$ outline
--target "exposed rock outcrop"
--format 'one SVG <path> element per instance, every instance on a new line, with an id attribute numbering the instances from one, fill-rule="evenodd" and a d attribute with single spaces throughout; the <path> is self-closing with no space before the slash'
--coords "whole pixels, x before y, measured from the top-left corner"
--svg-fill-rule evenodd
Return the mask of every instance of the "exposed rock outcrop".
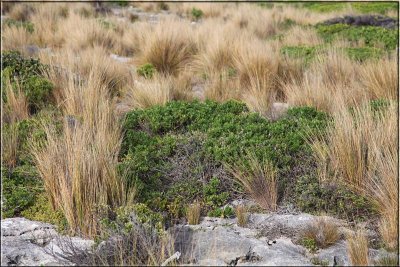
<path id="1" fill-rule="evenodd" d="M 95 243 L 90 240 L 86 240 L 75 237 L 60 236 L 53 225 L 35 221 L 28 220 L 24 218 L 8 218 L 1 221 L 1 229 L 2 233 L 1 242 L 1 266 L 14 266 L 18 265 L 29 266 L 53 266 L 72 265 L 68 258 L 68 250 L 72 248 L 78 248 L 84 250 L 89 248 Z"/>
<path id="2" fill-rule="evenodd" d="M 346 15 L 346 16 L 334 18 L 325 21 L 321 24 L 327 25 L 338 24 L 345 24 L 355 26 L 377 26 L 389 29 L 394 29 L 399 26 L 398 25 L 398 21 L 392 18 L 380 15 Z"/>

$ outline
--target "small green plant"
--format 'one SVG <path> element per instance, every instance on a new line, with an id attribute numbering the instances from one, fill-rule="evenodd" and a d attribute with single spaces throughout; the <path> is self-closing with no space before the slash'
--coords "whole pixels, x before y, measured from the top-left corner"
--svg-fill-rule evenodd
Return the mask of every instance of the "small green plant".
<path id="1" fill-rule="evenodd" d="M 349 58 L 350 58 L 354 60 L 362 62 L 368 59 L 378 59 L 383 55 L 383 51 L 381 49 L 373 47 L 356 47 L 352 48 L 348 47 L 350 48 L 345 48 L 345 51 Z"/>
<path id="2" fill-rule="evenodd" d="M 195 20 L 199 20 L 203 15 L 203 11 L 200 9 L 198 9 L 194 7 L 193 8 L 191 11 L 191 13 L 192 15 Z"/>
<path id="3" fill-rule="evenodd" d="M 306 248 L 312 253 L 315 253 L 318 249 L 317 245 L 315 240 L 311 238 L 304 238 L 301 240 L 301 244 Z"/>
<path id="4" fill-rule="evenodd" d="M 137 71 L 138 75 L 142 76 L 147 79 L 151 79 L 156 71 L 154 65 L 150 63 L 147 63 L 143 65 L 139 67 L 138 67 Z"/>
<path id="5" fill-rule="evenodd" d="M 234 212 L 233 208 L 229 206 L 227 206 L 223 208 L 215 208 L 215 209 L 208 212 L 207 215 L 207 216 L 211 217 L 215 217 L 228 218 L 233 217 L 235 213 Z"/>
<path id="6" fill-rule="evenodd" d="M 23 166 L 18 166 L 11 170 L 4 167 L 1 168 L 2 184 L 2 198 L 3 202 L 2 209 L 2 217 L 5 218 L 11 217 L 20 216 L 22 212 L 30 207 L 35 203 L 37 194 L 44 190 L 40 179 L 36 170 L 33 166 L 25 165 Z"/>

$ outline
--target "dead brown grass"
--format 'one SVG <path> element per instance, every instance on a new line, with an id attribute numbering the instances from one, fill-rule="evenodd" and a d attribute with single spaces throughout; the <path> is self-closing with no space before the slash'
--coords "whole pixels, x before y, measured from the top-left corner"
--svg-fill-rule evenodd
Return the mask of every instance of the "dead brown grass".
<path id="1" fill-rule="evenodd" d="M 198 202 L 192 204 L 187 207 L 187 213 L 186 213 L 188 224 L 192 225 L 196 225 L 199 224 L 200 217 L 201 207 L 200 203 L 196 203 Z"/>
<path id="2" fill-rule="evenodd" d="M 3 101 L 2 97 L 2 122 L 7 123 L 14 123 L 24 119 L 27 119 L 29 116 L 28 101 L 19 84 L 17 80 L 13 87 L 9 78 L 4 77 L 5 81 L 5 87 L 3 88 L 6 101 Z"/>
<path id="3" fill-rule="evenodd" d="M 62 112 L 67 115 L 61 135 L 57 134 L 51 125 L 44 125 L 47 138 L 47 142 L 43 147 L 37 144 L 32 144 L 32 151 L 36 165 L 44 183 L 54 208 L 58 208 L 62 210 L 73 233 L 81 233 L 86 236 L 94 236 L 98 230 L 97 219 L 99 207 L 107 206 L 114 207 L 124 203 L 124 184 L 116 172 L 117 157 L 121 141 L 120 128 L 114 116 L 107 88 L 101 84 L 101 77 L 96 76 L 96 73 L 91 73 L 85 86 L 71 83 L 71 87 L 64 91 L 66 102 Z"/>
<path id="4" fill-rule="evenodd" d="M 172 97 L 173 87 L 171 77 L 160 75 L 156 75 L 150 80 L 140 80 L 135 81 L 134 85 L 128 89 L 125 95 L 124 100 L 127 104 L 133 108 L 140 108 L 142 109 L 154 106 L 155 105 L 163 105 L 170 101 Z"/>
<path id="5" fill-rule="evenodd" d="M 394 185 L 398 184 L 398 171 L 396 161 L 398 157 L 398 148 L 397 134 L 398 128 L 397 103 L 391 102 L 390 106 L 380 112 L 372 112 L 368 106 L 355 107 L 351 112 L 342 106 L 342 111 L 334 115 L 334 125 L 329 129 L 325 138 L 314 143 L 313 147 L 317 157 L 317 161 L 320 165 L 320 176 L 322 180 L 331 179 L 344 183 L 355 191 L 366 196 L 374 203 L 381 216 L 382 221 L 381 228 L 381 234 L 389 248 L 395 249 L 398 245 L 398 227 L 397 223 L 398 219 L 396 208 L 398 204 L 398 187 Z"/>
<path id="6" fill-rule="evenodd" d="M 146 44 L 143 48 L 139 61 L 142 63 L 152 63 L 159 72 L 166 74 L 177 74 L 191 59 L 197 53 L 197 47 L 190 29 L 189 25 L 185 23 L 169 20 L 158 23 L 153 31 L 146 32 L 144 35 L 144 43 Z"/>
<path id="7" fill-rule="evenodd" d="M 235 166 L 227 166 L 227 168 L 234 177 L 242 184 L 244 188 L 251 197 L 263 208 L 270 211 L 275 211 L 277 206 L 277 194 L 276 171 L 272 163 L 266 160 L 259 162 L 255 155 L 248 153 L 245 159 L 247 159 L 241 163 L 239 163 Z"/>
<path id="8" fill-rule="evenodd" d="M 238 226 L 243 227 L 245 227 L 247 225 L 248 221 L 248 215 L 246 207 L 242 205 L 238 205 L 235 210 L 235 213 L 237 218 L 237 222 Z"/>
<path id="9" fill-rule="evenodd" d="M 314 240 L 318 248 L 325 248 L 330 246 L 336 243 L 340 238 L 340 234 L 337 225 L 333 222 L 329 220 L 325 217 L 317 217 L 310 227 L 306 228 L 303 234 L 303 238 L 311 239 Z"/>
<path id="10" fill-rule="evenodd" d="M 347 252 L 352 266 L 367 266 L 369 265 L 368 250 L 368 242 L 365 236 L 365 233 L 360 230 L 356 232 L 356 233 L 348 235 L 347 240 Z"/>

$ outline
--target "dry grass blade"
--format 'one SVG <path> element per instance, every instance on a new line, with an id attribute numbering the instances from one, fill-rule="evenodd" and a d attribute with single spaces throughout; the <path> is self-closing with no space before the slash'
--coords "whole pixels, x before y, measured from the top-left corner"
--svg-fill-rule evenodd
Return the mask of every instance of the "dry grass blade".
<path id="1" fill-rule="evenodd" d="M 303 236 L 305 238 L 314 240 L 316 244 L 319 248 L 325 248 L 330 246 L 336 243 L 340 238 L 340 234 L 337 226 L 334 222 L 330 221 L 325 217 L 320 217 L 315 220 L 311 226 L 310 226 L 304 231 Z"/>
<path id="2" fill-rule="evenodd" d="M 277 207 L 277 194 L 276 171 L 272 163 L 267 160 L 261 162 L 257 159 L 255 155 L 248 153 L 244 161 L 236 166 L 227 166 L 227 168 L 234 177 L 242 184 L 244 188 L 257 203 L 263 208 L 270 211 L 275 211 Z"/>
<path id="3" fill-rule="evenodd" d="M 188 224 L 192 225 L 196 225 L 199 224 L 200 217 L 201 207 L 200 203 L 199 203 L 195 202 L 197 203 L 192 204 L 187 207 L 187 216 Z"/>
<path id="4" fill-rule="evenodd" d="M 242 205 L 238 205 L 235 210 L 235 213 L 237 218 L 237 222 L 238 226 L 243 227 L 245 227 L 247 224 L 248 220 L 248 216 L 247 212 L 246 207 Z"/>
<path id="5" fill-rule="evenodd" d="M 47 138 L 47 142 L 44 146 L 37 144 L 32 144 L 32 150 L 37 168 L 44 182 L 47 191 L 54 207 L 62 210 L 72 231 L 78 231 L 87 236 L 94 236 L 98 229 L 97 221 L 98 207 L 106 205 L 113 207 L 124 203 L 124 186 L 116 172 L 117 157 L 121 141 L 120 128 L 114 116 L 106 87 L 101 84 L 101 78 L 92 73 L 88 80 L 87 85 L 73 85 L 64 92 L 66 101 L 63 113 L 67 115 L 63 128 L 63 134 L 58 134 L 50 125 L 44 125 Z"/>
<path id="6" fill-rule="evenodd" d="M 350 261 L 353 266 L 368 266 L 369 264 L 368 253 L 368 242 L 365 236 L 365 233 L 361 231 L 358 231 L 354 234 L 352 234 L 348 235 L 347 240 L 348 245 L 347 247 L 347 251 Z"/>

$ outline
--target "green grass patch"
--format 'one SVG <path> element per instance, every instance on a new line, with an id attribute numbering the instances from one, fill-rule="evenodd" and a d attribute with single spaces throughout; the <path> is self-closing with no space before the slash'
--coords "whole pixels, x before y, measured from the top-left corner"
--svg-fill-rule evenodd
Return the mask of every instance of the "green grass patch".
<path id="1" fill-rule="evenodd" d="M 300 59 L 304 60 L 304 62 L 307 66 L 316 56 L 316 55 L 325 53 L 329 46 L 283 46 L 281 49 L 281 54 L 287 56 L 291 58 Z M 362 62 L 369 59 L 379 59 L 385 52 L 381 49 L 373 47 L 348 47 L 346 48 L 338 48 L 347 56 L 351 59 Z"/>
<path id="2" fill-rule="evenodd" d="M 396 2 L 388 3 L 390 2 L 359 2 L 357 3 L 353 2 L 349 3 L 341 2 L 306 2 L 308 3 L 303 3 L 303 7 L 315 12 L 325 13 L 339 11 L 343 10 L 347 6 L 351 6 L 355 10 L 361 13 L 367 13 L 384 14 L 389 11 L 396 11 L 398 8 L 398 3 Z"/>
<path id="3" fill-rule="evenodd" d="M 378 45 L 383 44 L 384 48 L 388 50 L 396 49 L 398 42 L 398 30 L 391 30 L 380 27 L 370 26 L 364 26 L 356 27 L 344 24 L 335 24 L 333 25 L 318 25 L 316 26 L 318 34 L 327 42 L 332 42 L 335 38 L 341 37 L 351 42 L 355 42 L 363 40 L 367 47 L 373 47 Z"/>

